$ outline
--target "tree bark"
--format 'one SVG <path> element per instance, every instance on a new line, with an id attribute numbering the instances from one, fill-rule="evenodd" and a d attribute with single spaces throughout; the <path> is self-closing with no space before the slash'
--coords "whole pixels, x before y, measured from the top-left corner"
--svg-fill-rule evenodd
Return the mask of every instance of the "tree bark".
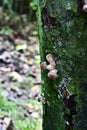
<path id="1" fill-rule="evenodd" d="M 41 62 L 46 61 L 47 63 L 46 56 L 46 55 L 51 54 L 52 54 L 56 63 L 57 68 L 58 72 L 58 78 L 57 78 L 53 80 L 48 78 L 47 73 L 48 75 L 48 70 L 42 70 L 42 91 L 44 94 L 45 99 L 46 103 L 43 104 L 43 130 L 87 130 L 87 122 L 86 124 L 87 118 L 87 66 L 87 14 L 82 11 L 82 6 L 80 9 L 79 4 L 81 7 L 81 2 L 80 4 L 78 3 L 82 0 L 39 0 L 38 3 L 38 22 L 39 34 L 40 46 Z M 62 97 L 59 93 L 59 89 L 61 88 L 61 84 L 65 85 L 66 89 L 69 94 L 65 99 L 63 94 Z M 70 80 L 68 84 L 66 81 L 66 79 Z M 63 92 L 64 94 L 64 89 Z M 73 97 L 72 99 L 70 98 Z"/>

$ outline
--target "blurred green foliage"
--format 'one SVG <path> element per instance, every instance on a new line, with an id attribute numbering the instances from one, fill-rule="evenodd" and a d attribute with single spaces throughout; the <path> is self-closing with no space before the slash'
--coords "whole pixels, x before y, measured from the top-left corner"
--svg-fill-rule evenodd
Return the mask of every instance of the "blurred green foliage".
<path id="1" fill-rule="evenodd" d="M 2 8 L 3 12 L 7 12 L 11 15 L 16 14 L 14 13 L 18 14 L 22 14 L 20 15 L 25 14 L 26 14 L 30 21 L 35 20 L 36 16 L 36 14 L 37 4 L 38 0 L 14 0 L 16 1 L 12 0 L 1 0 L 0 3 L 0 8 Z"/>
<path id="2" fill-rule="evenodd" d="M 33 3 L 36 7 L 38 4 L 38 0 L 33 0 Z"/>

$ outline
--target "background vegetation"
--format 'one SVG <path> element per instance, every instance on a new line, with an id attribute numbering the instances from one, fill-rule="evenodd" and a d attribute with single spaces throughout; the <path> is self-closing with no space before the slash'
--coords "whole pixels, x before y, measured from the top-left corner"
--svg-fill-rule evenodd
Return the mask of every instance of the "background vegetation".
<path id="1" fill-rule="evenodd" d="M 42 114 L 41 104 L 37 100 L 40 93 L 40 83 L 41 85 L 40 76 L 40 68 L 39 66 L 40 60 L 38 48 L 37 31 L 36 15 L 37 5 L 37 0 L 0 0 L 0 92 L 1 90 L 0 99 L 0 121 L 4 122 L 4 118 L 9 117 L 10 117 L 13 123 L 12 129 L 19 130 L 41 130 Z M 1 130 L 3 130 L 3 124 L 0 123 L 0 126 Z"/>

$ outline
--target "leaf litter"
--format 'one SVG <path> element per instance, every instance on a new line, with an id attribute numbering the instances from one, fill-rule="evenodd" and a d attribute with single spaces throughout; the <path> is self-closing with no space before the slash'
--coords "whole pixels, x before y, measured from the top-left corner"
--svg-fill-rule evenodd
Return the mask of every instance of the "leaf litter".
<path id="1" fill-rule="evenodd" d="M 40 103 L 36 100 L 40 93 L 41 78 L 40 71 L 40 67 L 39 63 L 40 63 L 39 49 L 38 45 L 37 32 L 35 29 L 36 23 L 30 24 L 28 24 L 24 26 L 21 25 L 21 31 L 17 30 L 17 26 L 19 28 L 15 20 L 15 22 L 16 30 L 8 25 L 2 26 L 1 30 L 0 31 L 0 87 L 2 104 L 0 106 L 0 113 L 2 116 L 0 119 L 0 130 L 9 130 L 7 129 L 11 130 L 14 128 L 9 128 L 10 126 L 15 127 L 16 130 L 22 129 L 22 128 L 18 122 L 25 122 L 26 126 L 25 128 L 28 129 L 34 130 L 39 129 L 38 125 L 36 129 L 32 129 L 35 127 L 29 125 L 29 121 L 32 117 L 33 123 L 32 121 L 30 122 L 34 124 L 34 120 L 38 121 L 39 125 L 42 121 L 42 108 L 41 103 Z M 28 120 L 27 122 L 25 121 Z"/>

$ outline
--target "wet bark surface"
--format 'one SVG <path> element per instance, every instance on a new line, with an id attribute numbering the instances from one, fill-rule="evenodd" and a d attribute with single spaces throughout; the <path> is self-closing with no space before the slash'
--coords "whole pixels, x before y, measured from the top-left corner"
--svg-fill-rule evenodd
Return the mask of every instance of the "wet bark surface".
<path id="1" fill-rule="evenodd" d="M 87 19 L 87 14 L 81 9 L 80 9 L 78 1 L 61 0 L 57 1 L 56 0 L 52 1 L 53 0 L 46 1 L 42 0 L 44 1 L 40 1 L 38 9 L 39 19 L 38 17 L 39 25 L 40 46 L 41 54 L 41 59 L 42 61 L 46 61 L 46 55 L 51 53 L 55 59 L 58 72 L 58 78 L 54 80 L 52 80 L 48 79 L 47 75 L 48 71 L 46 70 L 42 70 L 43 87 L 42 91 L 44 92 L 45 97 L 48 102 L 48 114 L 43 113 L 43 130 L 52 129 L 56 130 L 60 130 L 64 129 L 66 130 L 79 129 L 83 130 L 87 128 L 85 114 L 87 113 L 86 108 L 86 90 L 87 76 L 87 72 L 86 68 L 87 64 L 87 60 L 86 59 L 87 55 L 86 51 L 87 51 L 86 45 L 87 39 L 86 41 L 87 33 L 87 23 L 86 25 Z M 62 81 L 67 77 L 68 80 L 70 77 L 70 82 L 66 84 L 66 81 L 64 81 L 65 89 L 64 86 L 60 87 Z M 62 89 L 62 99 L 59 93 L 60 88 Z M 63 97 L 66 92 L 69 96 Z M 44 110 L 45 112 L 45 106 L 43 106 Z M 84 106 L 84 111 L 83 109 Z"/>

